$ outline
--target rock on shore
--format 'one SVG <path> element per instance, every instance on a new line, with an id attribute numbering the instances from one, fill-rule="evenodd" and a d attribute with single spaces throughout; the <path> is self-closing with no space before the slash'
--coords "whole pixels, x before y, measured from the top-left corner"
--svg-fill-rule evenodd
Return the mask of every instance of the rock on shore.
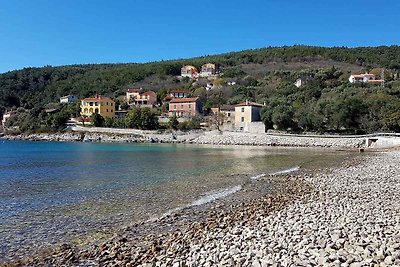
<path id="1" fill-rule="evenodd" d="M 186 254 L 178 258 L 173 258 L 175 262 L 189 266 L 210 266 L 214 265 L 227 266 L 348 266 L 400 266 L 400 165 L 400 152 L 396 151 L 370 156 L 362 163 L 351 166 L 345 166 L 315 175 L 309 174 L 304 178 L 315 186 L 315 190 L 311 197 L 310 201 L 303 202 L 299 201 L 276 213 L 259 216 L 256 224 L 244 225 L 238 224 L 226 231 L 212 230 L 207 232 L 208 243 L 203 244 L 192 241 Z"/>
<path id="2" fill-rule="evenodd" d="M 94 133 L 96 132 L 73 132 L 23 135 L 11 136 L 6 136 L 7 139 L 14 140 L 52 141 L 73 141 L 123 143 L 179 143 L 198 144 L 221 145 L 242 145 L 265 146 L 279 146 L 302 147 L 321 147 L 344 148 L 359 148 L 365 145 L 365 138 L 335 137 L 329 137 L 291 136 L 260 134 L 255 134 L 236 132 L 223 132 L 213 131 L 211 132 L 200 132 L 156 133 L 128 134 Z"/>

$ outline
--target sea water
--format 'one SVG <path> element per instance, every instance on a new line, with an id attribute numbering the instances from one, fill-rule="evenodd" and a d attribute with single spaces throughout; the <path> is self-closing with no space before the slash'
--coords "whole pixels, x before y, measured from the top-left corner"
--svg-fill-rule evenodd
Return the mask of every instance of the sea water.
<path id="1" fill-rule="evenodd" d="M 158 144 L 115 144 L 68 142 L 45 142 L 11 141 L 0 140 L 0 262 L 20 257 L 29 253 L 66 242 L 78 243 L 88 239 L 110 235 L 116 230 L 137 221 L 148 220 L 186 207 L 199 205 L 222 198 L 241 190 L 243 183 L 271 174 L 282 174 L 325 161 L 331 161 L 348 153 L 317 150 L 264 148 L 258 147 L 219 147 L 188 145 Z"/>

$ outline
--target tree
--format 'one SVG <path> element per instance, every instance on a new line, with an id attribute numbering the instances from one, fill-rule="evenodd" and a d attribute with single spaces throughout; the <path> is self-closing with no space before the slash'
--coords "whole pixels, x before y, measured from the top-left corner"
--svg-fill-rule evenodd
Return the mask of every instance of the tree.
<path id="1" fill-rule="evenodd" d="M 90 118 L 92 125 L 96 127 L 100 127 L 104 126 L 104 121 L 105 123 L 104 117 L 99 114 L 95 113 L 93 114 L 92 114 Z"/>
<path id="2" fill-rule="evenodd" d="M 177 119 L 177 118 L 174 114 L 174 116 L 170 118 L 168 123 L 170 128 L 176 130 L 178 128 L 179 122 Z"/>
<path id="3" fill-rule="evenodd" d="M 148 130 L 157 129 L 159 126 L 158 119 L 156 113 L 154 112 L 149 108 L 135 108 L 128 112 L 128 113 L 125 119 L 126 125 L 130 128 L 134 128 Z"/>
<path id="4" fill-rule="evenodd" d="M 218 131 L 221 131 L 221 127 L 224 123 L 226 118 L 226 114 L 222 112 L 216 112 L 218 113 L 214 113 L 210 118 L 210 121 L 211 125 L 215 126 Z"/>

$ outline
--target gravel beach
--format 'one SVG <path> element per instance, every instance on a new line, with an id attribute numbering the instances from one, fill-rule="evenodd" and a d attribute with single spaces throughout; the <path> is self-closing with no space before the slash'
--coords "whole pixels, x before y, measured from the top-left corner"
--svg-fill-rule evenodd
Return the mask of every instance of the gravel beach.
<path id="1" fill-rule="evenodd" d="M 242 189 L 253 194 L 255 198 L 241 199 L 240 193 L 236 194 L 236 200 L 215 201 L 197 209 L 184 210 L 150 222 L 138 223 L 118 233 L 111 239 L 88 248 L 81 249 L 65 245 L 45 257 L 40 256 L 18 264 L 22 265 L 108 266 L 400 266 L 400 150 L 392 150 L 368 154 L 349 160 L 338 166 L 316 171 L 304 171 L 294 175 L 261 177 L 257 183 L 280 180 L 274 194 L 264 194 L 251 186 Z"/>

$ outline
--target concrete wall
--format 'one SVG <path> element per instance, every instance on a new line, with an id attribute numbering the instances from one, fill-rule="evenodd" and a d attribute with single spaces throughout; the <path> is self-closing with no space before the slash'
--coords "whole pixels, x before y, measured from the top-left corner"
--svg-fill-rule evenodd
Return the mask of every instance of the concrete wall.
<path id="1" fill-rule="evenodd" d="M 366 138 L 366 147 L 373 148 L 389 148 L 391 147 L 400 146 L 400 137 L 382 137 L 378 136 L 380 137 L 374 137 Z"/>
<path id="2" fill-rule="evenodd" d="M 265 133 L 265 124 L 262 122 L 238 122 L 240 123 L 235 123 L 234 127 L 236 131 L 251 133 Z"/>

